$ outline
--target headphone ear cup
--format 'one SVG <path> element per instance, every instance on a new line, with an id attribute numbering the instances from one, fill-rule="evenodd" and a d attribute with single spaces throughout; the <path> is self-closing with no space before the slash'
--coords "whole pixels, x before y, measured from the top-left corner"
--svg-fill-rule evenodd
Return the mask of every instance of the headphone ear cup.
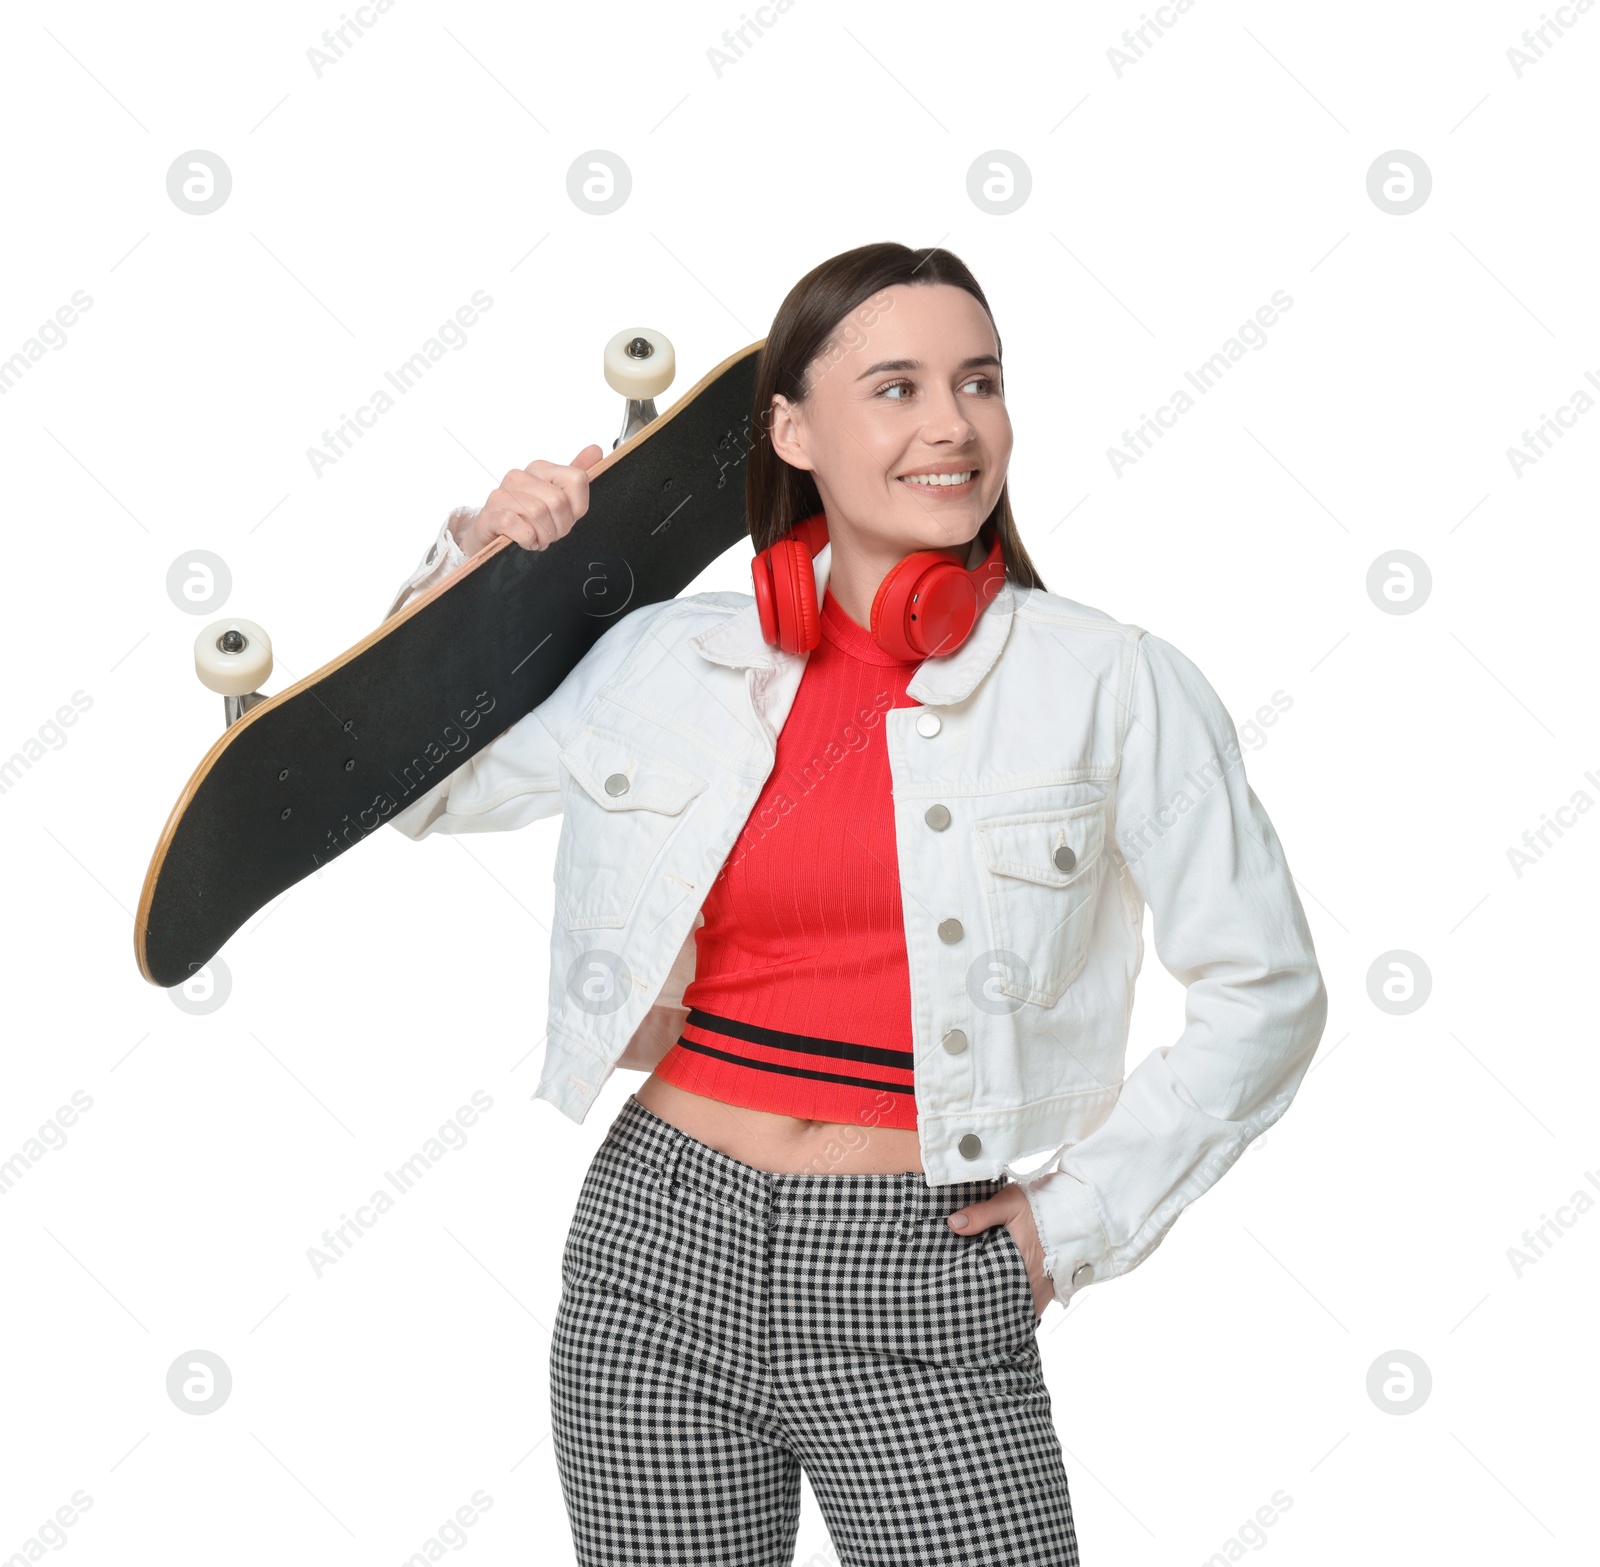
<path id="1" fill-rule="evenodd" d="M 785 652 L 799 653 L 812 651 L 820 642 L 820 624 L 811 551 L 805 542 L 791 535 L 779 540 L 772 548 L 772 595 L 780 646 Z"/>
<path id="2" fill-rule="evenodd" d="M 906 637 L 904 627 L 908 608 L 906 600 L 918 576 L 917 554 L 904 558 L 889 570 L 879 584 L 869 614 L 869 629 L 878 646 L 895 657 L 904 660 L 923 657 L 922 653 Z"/>
<path id="3" fill-rule="evenodd" d="M 766 643 L 790 653 L 810 652 L 820 643 L 820 617 L 812 557 L 829 541 L 824 514 L 818 513 L 803 520 L 752 559 L 752 577 L 760 627 Z"/>
<path id="4" fill-rule="evenodd" d="M 982 564 L 972 569 L 956 564 L 939 551 L 915 551 L 899 562 L 885 575 L 874 598 L 870 620 L 872 635 L 880 647 L 902 661 L 951 654 L 966 640 L 987 604 L 997 595 L 1006 578 L 1002 545 L 997 531 Z"/>
<path id="5" fill-rule="evenodd" d="M 753 586 L 761 631 L 766 644 L 775 647 L 779 645 L 779 631 L 775 601 L 772 551 L 770 547 L 752 559 Z"/>
<path id="6" fill-rule="evenodd" d="M 953 652 L 969 633 L 976 614 L 962 614 L 963 599 L 976 597 L 968 582 L 968 571 L 937 552 L 919 551 L 906 556 L 884 577 L 874 598 L 871 615 L 871 631 L 878 645 L 898 659 L 906 660 Z"/>

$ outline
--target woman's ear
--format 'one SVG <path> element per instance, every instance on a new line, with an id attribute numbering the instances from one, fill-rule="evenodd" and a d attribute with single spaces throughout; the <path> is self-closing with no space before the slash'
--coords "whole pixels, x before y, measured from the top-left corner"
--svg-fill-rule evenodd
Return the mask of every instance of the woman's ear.
<path id="1" fill-rule="evenodd" d="M 800 405 L 791 404 L 785 395 L 774 393 L 768 419 L 768 437 L 775 454 L 791 467 L 807 471 L 813 470 L 815 465 L 806 454 L 803 413 Z"/>

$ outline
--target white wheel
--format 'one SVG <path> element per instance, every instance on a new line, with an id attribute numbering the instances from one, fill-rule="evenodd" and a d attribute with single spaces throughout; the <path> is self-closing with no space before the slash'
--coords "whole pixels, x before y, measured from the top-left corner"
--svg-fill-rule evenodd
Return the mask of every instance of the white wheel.
<path id="1" fill-rule="evenodd" d="M 196 673 L 202 684 L 216 693 L 231 697 L 241 697 L 258 690 L 271 675 L 273 664 L 270 639 L 258 624 L 236 617 L 229 617 L 212 623 L 199 633 L 194 646 Z"/>
<path id="2" fill-rule="evenodd" d="M 620 332 L 607 343 L 604 353 L 604 372 L 607 383 L 614 391 L 627 398 L 641 401 L 653 398 L 666 391 L 675 376 L 675 356 L 671 341 L 661 332 L 644 328 L 632 328 Z M 628 352 L 631 344 L 649 352 Z"/>

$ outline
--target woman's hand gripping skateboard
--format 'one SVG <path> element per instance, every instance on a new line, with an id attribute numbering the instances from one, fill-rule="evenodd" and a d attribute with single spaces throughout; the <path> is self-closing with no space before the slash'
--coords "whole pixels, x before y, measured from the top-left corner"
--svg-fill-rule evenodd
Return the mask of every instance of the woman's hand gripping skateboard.
<path id="1" fill-rule="evenodd" d="M 465 556 L 472 557 L 501 534 L 508 536 L 525 549 L 542 550 L 566 534 L 589 507 L 588 470 L 604 456 L 602 446 L 592 443 L 577 454 L 570 466 L 537 459 L 523 469 L 510 470 L 476 513 L 461 510 L 451 515 L 450 529 Z"/>

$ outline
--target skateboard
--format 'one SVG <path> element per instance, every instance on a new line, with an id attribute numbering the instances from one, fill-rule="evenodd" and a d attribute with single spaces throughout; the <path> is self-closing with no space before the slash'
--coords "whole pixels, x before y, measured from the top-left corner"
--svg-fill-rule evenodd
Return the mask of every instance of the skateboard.
<path id="1" fill-rule="evenodd" d="M 731 355 L 659 416 L 653 400 L 673 378 L 672 346 L 660 333 L 633 328 L 612 338 L 604 357 L 607 382 L 627 398 L 622 433 L 590 473 L 589 508 L 566 535 L 541 551 L 528 551 L 502 536 L 316 672 L 271 697 L 254 688 L 271 672 L 270 640 L 256 623 L 231 617 L 210 625 L 196 639 L 196 666 L 202 682 L 225 697 L 226 728 L 195 769 L 168 817 L 152 856 L 135 918 L 135 954 L 143 977 L 160 987 L 180 986 L 206 965 L 247 919 L 284 891 L 348 852 L 548 697 L 618 615 L 677 595 L 710 563 L 748 534 L 744 494 L 744 463 L 752 444 L 752 404 L 761 341 Z"/>

